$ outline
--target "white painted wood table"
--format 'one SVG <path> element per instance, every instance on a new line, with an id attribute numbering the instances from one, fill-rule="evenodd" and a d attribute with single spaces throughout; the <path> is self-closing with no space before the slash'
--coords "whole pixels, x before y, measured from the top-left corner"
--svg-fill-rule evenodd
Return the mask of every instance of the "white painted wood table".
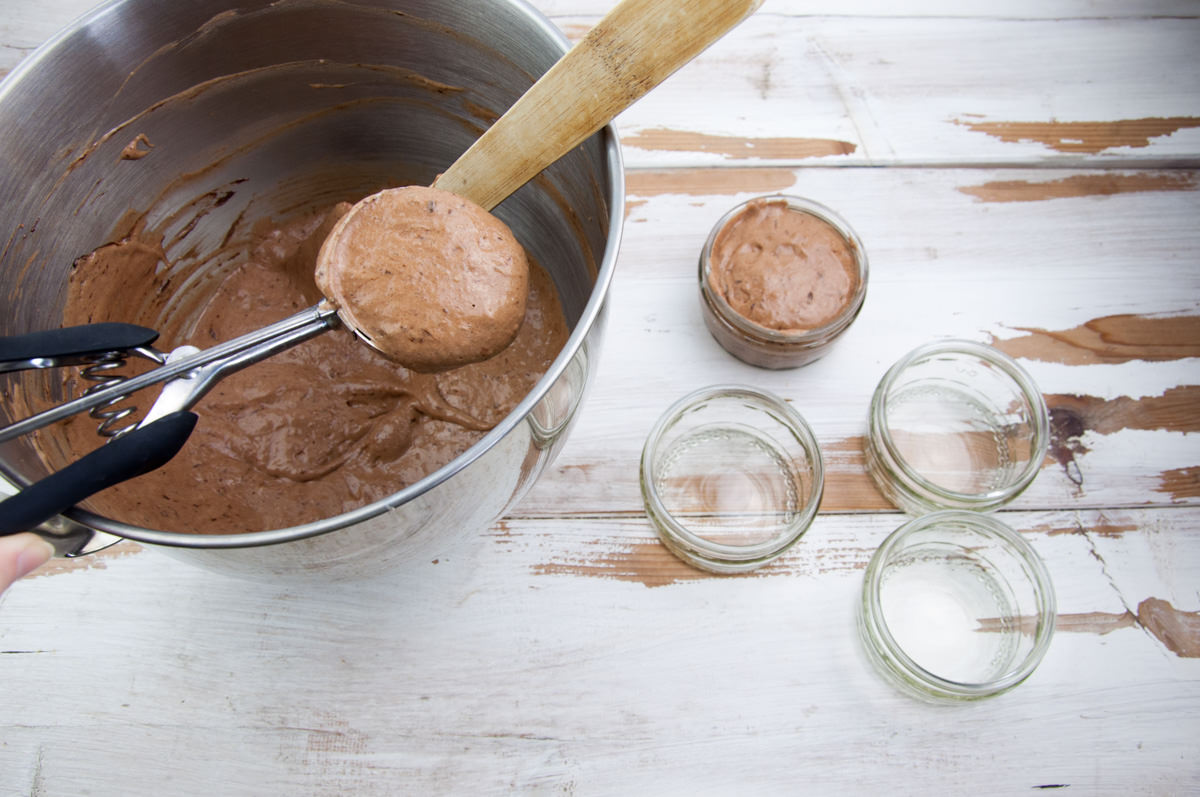
<path id="1" fill-rule="evenodd" d="M 89 558 L 53 563 L 0 597 L 0 795 L 531 793 L 626 794 L 762 793 L 1173 794 L 1200 793 L 1200 172 L 1200 5 L 1193 0 L 986 0 L 982 3 L 767 0 L 760 12 L 618 119 L 628 175 L 627 229 L 611 297 L 611 319 L 596 385 L 564 453 L 514 513 L 450 556 L 384 579 L 305 590 L 226 579 L 127 542 Z M 896 693 L 869 668 L 857 645 L 853 616 L 864 567 L 877 544 L 903 520 L 871 487 L 860 456 L 868 397 L 886 367 L 913 346 L 944 335 L 990 342 L 1018 357 L 1046 394 L 1056 422 L 1052 452 L 1033 487 L 1000 515 L 1044 556 L 1058 591 L 1057 635 L 1040 669 L 1011 694 L 951 708 L 923 704 Z M 641 442 L 657 415 L 684 392 L 721 381 L 753 384 L 785 396 L 814 426 L 831 471 L 822 510 L 804 540 L 775 564 L 746 577 L 715 577 L 687 568 L 662 549 L 642 511 L 636 478 Z M 695 290 L 695 257 L 713 221 L 736 201 L 781 190 L 830 204 L 858 229 L 872 261 L 865 311 L 829 357 L 801 370 L 768 373 L 733 360 L 704 331 Z M 90 5 L 91 0 L 0 0 L 0 74 Z M 607 0 L 543 0 L 534 3 L 574 38 L 608 10 Z"/>

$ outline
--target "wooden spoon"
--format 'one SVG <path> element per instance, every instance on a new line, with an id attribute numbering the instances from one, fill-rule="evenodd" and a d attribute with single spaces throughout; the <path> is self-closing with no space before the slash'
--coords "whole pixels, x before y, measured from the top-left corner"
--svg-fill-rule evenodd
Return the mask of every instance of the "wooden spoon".
<path id="1" fill-rule="evenodd" d="M 438 370 L 492 357 L 511 343 L 523 319 L 528 267 L 523 251 L 506 227 L 502 234 L 474 232 L 488 228 L 490 210 L 698 54 L 759 6 L 762 0 L 623 0 L 563 57 L 427 189 L 413 186 L 383 190 L 360 201 L 338 222 L 321 249 L 316 268 L 317 284 L 348 325 L 363 339 L 397 361 L 415 370 Z"/>
<path id="2" fill-rule="evenodd" d="M 732 28 L 761 5 L 762 0 L 623 0 L 526 92 L 522 97 L 434 182 L 433 186 L 462 196 L 489 210 L 599 129 Z"/>

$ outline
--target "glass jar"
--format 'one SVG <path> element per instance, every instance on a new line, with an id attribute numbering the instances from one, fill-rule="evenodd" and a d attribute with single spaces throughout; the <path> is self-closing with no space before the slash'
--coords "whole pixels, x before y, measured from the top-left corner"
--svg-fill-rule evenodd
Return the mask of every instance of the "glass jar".
<path id="1" fill-rule="evenodd" d="M 699 390 L 680 399 L 663 414 L 649 434 L 641 457 L 640 480 L 645 508 L 664 545 L 682 560 L 698 568 L 721 574 L 751 571 L 779 557 L 805 533 L 817 513 L 824 487 L 822 456 L 815 438 L 805 420 L 781 398 L 753 388 L 733 385 L 719 385 Z"/>
<path id="2" fill-rule="evenodd" d="M 876 550 L 865 572 L 858 614 L 859 633 L 868 659 L 893 686 L 910 695 L 936 702 L 980 699 L 1008 691 L 1032 675 L 1048 649 L 1056 621 L 1056 600 L 1049 573 L 1034 549 L 1017 533 L 991 515 L 947 509 L 915 519 L 895 530 Z"/>
<path id="3" fill-rule="evenodd" d="M 965 340 L 944 340 L 920 346 L 893 365 L 879 382 L 870 404 L 865 452 L 867 469 L 883 494 L 899 508 L 915 515 L 947 508 L 989 511 L 1009 502 L 1032 484 L 1045 458 L 1049 443 L 1049 421 L 1044 399 L 1030 376 L 1010 357 L 988 346 Z"/>
<path id="4" fill-rule="evenodd" d="M 743 361 L 763 368 L 780 369 L 801 366 L 820 358 L 857 317 L 865 299 L 869 264 L 863 244 L 848 223 L 832 210 L 806 198 L 771 194 L 736 205 L 715 224 L 706 241 L 699 257 L 699 283 L 703 317 L 708 330 L 723 348 Z M 752 227 L 749 215 L 777 205 L 797 215 L 786 233 Z M 777 251 L 786 253 L 785 261 L 806 263 L 804 270 L 790 269 L 780 274 L 781 262 L 770 254 Z M 724 246 L 742 225 L 752 238 L 741 247 Z M 752 280 L 725 273 L 736 262 L 740 270 L 754 268 Z M 776 273 L 766 273 L 761 266 L 774 264 Z M 765 303 L 775 308 L 768 312 L 759 312 Z M 812 243 L 812 252 L 804 251 Z"/>

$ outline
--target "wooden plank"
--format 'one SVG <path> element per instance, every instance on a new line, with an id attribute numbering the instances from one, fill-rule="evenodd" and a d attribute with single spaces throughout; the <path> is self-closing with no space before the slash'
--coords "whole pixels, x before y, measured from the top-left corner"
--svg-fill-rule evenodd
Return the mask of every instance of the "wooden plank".
<path id="1" fill-rule="evenodd" d="M 1109 4 L 1104 12 L 1088 4 L 1046 4 L 1044 13 L 1030 15 L 1024 5 L 994 5 L 989 13 L 952 14 L 936 3 L 902 16 L 872 4 L 844 11 L 771 3 L 618 118 L 629 168 L 818 164 L 823 166 L 1009 164 L 1200 165 L 1200 84 L 1178 78 L 1194 72 L 1194 43 L 1200 39 L 1200 20 L 1194 8 L 1165 2 L 1130 19 Z M 9 70 L 37 44 L 88 6 L 78 0 L 63 0 L 35 15 L 24 4 L 6 0 L 14 9 L 0 35 L 0 73 Z M 596 19 L 566 15 L 566 5 L 546 4 L 556 23 L 578 38 Z M 997 65 L 1004 65 L 1004 79 L 997 79 Z"/>
<path id="2" fill-rule="evenodd" d="M 769 0 L 751 20 L 619 119 L 628 170 L 627 222 L 596 384 L 560 459 L 512 514 L 449 555 L 361 583 L 259 583 L 226 579 L 129 542 L 81 560 L 58 560 L 0 597 L 0 794 L 72 794 L 741 793 L 989 793 L 1185 794 L 1200 791 L 1194 740 L 1200 732 L 1200 477 L 1194 438 L 1200 422 L 1200 229 L 1200 90 L 1193 79 L 1200 10 L 1190 0 L 1009 0 L 985 3 Z M 1042 667 L 1013 693 L 972 706 L 930 707 L 897 694 L 871 671 L 855 639 L 854 608 L 865 562 L 904 517 L 888 507 L 865 477 L 860 452 L 868 397 L 888 364 L 915 345 L 944 334 L 991 342 L 1019 358 L 1048 396 L 1055 428 L 1052 450 L 1033 488 L 998 516 L 1023 533 L 1047 562 L 1058 594 L 1058 632 Z M 662 548 L 642 510 L 636 478 L 642 440 L 660 411 L 689 389 L 724 381 L 758 384 L 789 399 L 815 427 L 830 469 L 824 509 L 800 543 L 774 564 L 748 576 L 718 577 L 688 568 Z M 780 190 L 807 196 L 834 207 L 860 232 L 872 261 L 871 285 L 863 314 L 828 358 L 798 371 L 768 372 L 741 364 L 716 346 L 699 320 L 695 259 L 712 223 L 737 200 Z M 0 75 L 92 2 L 0 0 Z M 606 0 L 536 1 L 573 38 L 612 6 Z"/>
<path id="3" fill-rule="evenodd" d="M 520 506 L 520 513 L 555 514 L 566 494 L 582 512 L 640 511 L 636 465 L 645 436 L 660 413 L 686 392 L 714 383 L 744 383 L 768 389 L 791 401 L 814 428 L 830 466 L 826 511 L 886 510 L 887 506 L 864 474 L 861 450 L 870 396 L 887 366 L 918 345 L 940 337 L 960 337 L 993 344 L 1019 359 L 1049 398 L 1055 419 L 1052 454 L 1034 485 L 1017 503 L 1021 507 L 1122 506 L 1194 501 L 1197 494 L 1193 434 L 1200 429 L 1200 360 L 1196 357 L 1200 269 L 1188 253 L 1200 250 L 1200 196 L 1193 173 L 1169 172 L 1170 182 L 1160 186 L 1154 173 L 1137 172 L 1119 193 L 1088 188 L 1095 172 L 1044 170 L 684 170 L 629 174 L 627 224 L 597 385 L 561 459 Z M 743 364 L 714 343 L 701 322 L 696 276 L 698 253 L 711 226 L 729 207 L 750 196 L 778 191 L 800 194 L 833 207 L 856 228 L 872 261 L 865 310 L 826 358 L 799 370 L 771 372 Z M 976 188 L 1001 179 L 1025 191 L 1021 199 L 978 196 Z M 1120 220 L 1120 234 L 1097 234 L 1098 220 Z M 687 363 L 687 368 L 662 368 L 666 362 Z"/>
<path id="4" fill-rule="evenodd" d="M 1195 4 L 1186 0 L 1155 0 L 1133 4 L 1116 0 L 991 0 L 972 3 L 959 3 L 952 0 L 912 0 L 901 5 L 885 0 L 766 0 L 758 13 L 801 17 L 824 16 L 902 18 L 925 17 L 972 18 L 999 20 L 1109 18 L 1196 17 L 1197 12 Z M 612 0 L 539 0 L 535 4 L 542 12 L 554 18 L 575 15 L 600 16 L 615 4 Z"/>
<path id="5" fill-rule="evenodd" d="M 1197 786 L 1200 769 L 1190 753 L 1200 704 L 1200 659 L 1177 654 L 1152 619 L 1138 620 L 1138 606 L 1153 598 L 1186 620 L 1196 614 L 1200 543 L 1195 509 L 1005 514 L 1047 560 L 1059 597 L 1059 632 L 1042 667 L 1016 691 L 987 703 L 950 709 L 925 706 L 891 691 L 862 660 L 853 626 L 854 601 L 866 559 L 896 522 L 885 516 L 824 517 L 778 564 L 746 577 L 716 577 L 689 570 L 658 547 L 643 518 L 516 521 L 501 524 L 459 555 L 371 581 L 310 589 L 228 580 L 146 551 L 107 556 L 104 568 L 34 577 L 0 599 L 4 625 L 0 675 L 11 686 L 0 725 L 0 791 L 65 795 L 84 782 L 93 793 L 175 791 L 354 793 L 545 790 L 616 793 L 671 790 L 686 782 L 727 794 L 748 779 L 768 794 L 795 790 L 911 793 L 967 788 L 986 770 L 989 792 L 1006 793 L 1060 783 L 1089 793 L 1184 792 Z M 46 601 L 72 610 L 44 623 Z M 80 674 L 90 673 L 99 687 L 80 689 Z M 1152 533 L 1094 530 L 1102 527 L 1152 529 Z"/>
<path id="6" fill-rule="evenodd" d="M 1200 36 L 1200 19 L 1005 20 L 958 18 L 791 17 L 760 12 L 618 119 L 629 167 L 762 165 L 808 163 L 819 165 L 1104 164 L 1191 164 L 1200 139 L 1200 88 L 1193 82 L 1180 86 L 1177 76 L 1194 73 L 1194 44 Z"/>
<path id="7" fill-rule="evenodd" d="M 0 0 L 0 77 L 4 76 L 39 46 L 65 27 L 98 5 L 97 0 L 42 0 L 36 4 L 17 0 Z"/>

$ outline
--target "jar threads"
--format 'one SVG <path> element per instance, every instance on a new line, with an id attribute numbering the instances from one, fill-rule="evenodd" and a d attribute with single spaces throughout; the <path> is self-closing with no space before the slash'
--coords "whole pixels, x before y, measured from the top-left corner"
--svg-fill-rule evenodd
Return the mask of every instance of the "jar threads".
<path id="1" fill-rule="evenodd" d="M 870 404 L 865 452 L 867 469 L 882 493 L 899 508 L 915 515 L 948 508 L 988 511 L 1008 503 L 1032 483 L 1045 459 L 1049 443 L 1049 422 L 1045 401 L 1029 374 L 1008 356 L 989 346 L 965 340 L 944 340 L 920 346 L 895 363 L 879 382 Z"/>
<path id="2" fill-rule="evenodd" d="M 1056 598 L 1045 564 L 1022 536 L 991 515 L 948 509 L 914 519 L 894 531 L 876 550 L 865 571 L 857 619 L 861 640 L 870 661 L 891 684 L 907 694 L 936 702 L 974 700 L 1004 693 L 1030 677 L 1050 645 L 1056 618 Z"/>
<path id="3" fill-rule="evenodd" d="M 665 546 L 683 561 L 710 572 L 733 573 L 751 571 L 779 557 L 803 535 L 817 513 L 824 487 L 823 461 L 815 438 L 804 419 L 783 400 L 765 391 L 738 385 L 718 385 L 695 391 L 676 402 L 660 417 L 648 436 L 641 456 L 640 481 L 646 511 Z"/>

